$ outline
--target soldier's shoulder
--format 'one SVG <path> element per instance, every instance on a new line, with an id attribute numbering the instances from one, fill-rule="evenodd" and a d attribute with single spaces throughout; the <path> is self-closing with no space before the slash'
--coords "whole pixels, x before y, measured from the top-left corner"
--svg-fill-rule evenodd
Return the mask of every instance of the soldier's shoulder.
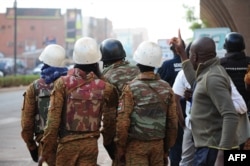
<path id="1" fill-rule="evenodd" d="M 104 83 L 106 87 L 111 89 L 115 88 L 115 86 L 107 81 L 104 81 L 102 80 Z"/>
<path id="2" fill-rule="evenodd" d="M 59 78 L 56 80 L 55 79 L 54 86 L 56 88 L 63 88 L 65 86 L 66 82 L 65 81 L 67 80 L 65 80 L 61 77 Z"/>

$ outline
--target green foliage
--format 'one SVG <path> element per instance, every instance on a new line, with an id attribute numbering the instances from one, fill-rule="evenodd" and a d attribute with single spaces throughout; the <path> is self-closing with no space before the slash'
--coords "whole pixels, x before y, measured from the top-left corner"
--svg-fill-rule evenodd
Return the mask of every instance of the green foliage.
<path id="1" fill-rule="evenodd" d="M 195 7 L 191 7 L 186 5 L 183 5 L 183 8 L 186 9 L 186 16 L 185 14 L 186 21 L 190 23 L 189 29 L 190 28 L 191 30 L 198 29 L 208 27 L 208 22 L 197 17 L 195 17 Z"/>
<path id="2" fill-rule="evenodd" d="M 182 6 L 186 9 L 186 20 L 187 22 L 191 22 L 198 21 L 196 20 L 199 18 L 195 17 L 194 10 L 195 12 L 195 7 L 192 7 L 185 5 Z"/>
<path id="3" fill-rule="evenodd" d="M 203 27 L 209 27 L 209 24 L 207 20 L 203 19 L 202 18 Z"/>
<path id="4" fill-rule="evenodd" d="M 10 76 L 0 77 L 0 87 L 12 87 L 19 86 L 23 85 L 24 86 L 28 85 L 34 81 L 35 80 L 39 78 L 39 75 L 18 75 L 16 76 L 12 75 Z"/>
<path id="5" fill-rule="evenodd" d="M 193 30 L 195 29 L 199 29 L 202 28 L 202 24 L 197 22 L 193 22 L 189 28 Z"/>

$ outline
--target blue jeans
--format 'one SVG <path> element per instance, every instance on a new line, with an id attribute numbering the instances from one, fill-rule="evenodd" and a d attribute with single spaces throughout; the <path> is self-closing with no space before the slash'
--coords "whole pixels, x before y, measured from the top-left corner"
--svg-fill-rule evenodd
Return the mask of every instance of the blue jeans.
<path id="1" fill-rule="evenodd" d="M 216 149 L 214 149 L 206 147 L 201 147 L 203 148 L 197 148 L 197 149 L 194 156 L 194 165 L 192 166 L 214 166 L 217 156 L 218 150 Z"/>

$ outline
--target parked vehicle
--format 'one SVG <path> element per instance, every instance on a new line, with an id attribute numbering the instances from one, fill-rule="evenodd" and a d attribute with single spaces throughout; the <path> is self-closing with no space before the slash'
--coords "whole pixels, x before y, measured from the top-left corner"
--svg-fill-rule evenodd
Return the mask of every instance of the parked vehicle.
<path id="1" fill-rule="evenodd" d="M 41 68 L 43 67 L 43 63 L 38 64 L 35 68 L 34 68 L 32 72 L 33 74 L 37 74 L 37 75 L 41 73 Z"/>
<path id="2" fill-rule="evenodd" d="M 0 58 L 0 70 L 3 74 L 4 76 L 9 75 L 15 74 L 14 68 L 15 66 L 14 62 L 14 58 Z M 22 60 L 20 59 L 16 59 L 16 74 L 26 74 L 27 72 L 27 67 L 26 63 Z"/>
<path id="3" fill-rule="evenodd" d="M 71 64 L 66 66 L 68 69 L 69 70 L 73 68 L 74 68 L 74 64 Z"/>
<path id="4" fill-rule="evenodd" d="M 35 74 L 40 74 L 41 72 L 41 68 L 43 67 L 43 63 L 38 64 L 33 70 L 32 73 Z M 65 66 L 69 69 L 68 70 L 73 68 L 74 66 L 74 64 L 69 64 Z"/>

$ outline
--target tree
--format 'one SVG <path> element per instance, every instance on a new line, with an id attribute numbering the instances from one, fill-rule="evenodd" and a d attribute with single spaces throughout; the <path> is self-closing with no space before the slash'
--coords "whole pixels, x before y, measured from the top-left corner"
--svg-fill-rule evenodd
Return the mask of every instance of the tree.
<path id="1" fill-rule="evenodd" d="M 186 14 L 185 18 L 188 23 L 190 23 L 189 29 L 190 28 L 192 30 L 197 29 L 204 28 L 208 27 L 207 24 L 206 20 L 200 19 L 200 18 L 195 16 L 195 7 L 191 6 L 183 5 L 183 6 L 186 10 Z"/>

